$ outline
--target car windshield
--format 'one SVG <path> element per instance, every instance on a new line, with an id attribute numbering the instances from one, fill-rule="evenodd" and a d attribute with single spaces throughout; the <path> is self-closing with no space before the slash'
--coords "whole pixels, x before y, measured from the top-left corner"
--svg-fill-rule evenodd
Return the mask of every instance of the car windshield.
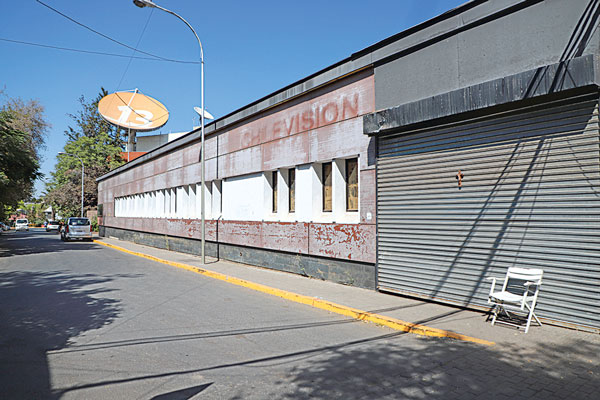
<path id="1" fill-rule="evenodd" d="M 88 225 L 90 224 L 89 219 L 85 218 L 75 218 L 69 220 L 69 225 L 82 226 Z"/>
<path id="2" fill-rule="evenodd" d="M 17 222 L 15 223 L 20 224 L 25 224 L 29 222 L 25 219 L 19 219 L 15 221 Z"/>
<path id="3" fill-rule="evenodd" d="M 48 225 L 58 225 L 58 222 L 56 221 L 48 221 Z"/>

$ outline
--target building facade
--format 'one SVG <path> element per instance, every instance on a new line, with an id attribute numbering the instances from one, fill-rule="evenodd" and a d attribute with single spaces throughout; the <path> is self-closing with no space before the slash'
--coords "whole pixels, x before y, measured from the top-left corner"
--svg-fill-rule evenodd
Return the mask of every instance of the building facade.
<path id="1" fill-rule="evenodd" d="M 359 286 L 474 307 L 486 307 L 487 276 L 502 276 L 510 265 L 544 268 L 544 282 L 538 306 L 542 318 L 564 324 L 600 330 L 600 129 L 598 119 L 599 51 L 598 0 L 473 1 L 356 53 L 342 61 L 211 123 L 206 129 L 206 186 L 201 188 L 199 131 L 194 131 L 98 178 L 102 233 L 147 244 L 198 253 L 200 232 L 200 190 L 206 193 L 208 255 Z"/>

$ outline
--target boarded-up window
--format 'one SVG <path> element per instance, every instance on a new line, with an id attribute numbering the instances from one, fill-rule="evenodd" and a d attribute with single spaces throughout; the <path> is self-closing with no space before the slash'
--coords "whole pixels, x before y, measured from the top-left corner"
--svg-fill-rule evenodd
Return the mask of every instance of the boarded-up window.
<path id="1" fill-rule="evenodd" d="M 295 212 L 295 168 L 294 170 L 293 168 L 288 170 L 288 174 L 289 196 L 289 212 L 291 213 Z"/>
<path id="2" fill-rule="evenodd" d="M 332 162 L 322 164 L 322 173 L 323 195 L 323 212 L 332 212 Z"/>
<path id="3" fill-rule="evenodd" d="M 277 175 L 277 171 L 273 171 L 272 174 L 272 194 L 273 192 L 272 199 L 273 200 L 272 207 L 272 211 L 273 213 L 277 213 L 278 193 L 278 188 L 277 184 L 278 182 Z"/>
<path id="4" fill-rule="evenodd" d="M 358 159 L 347 159 L 345 164 L 346 170 L 346 174 L 345 178 L 346 182 L 346 207 L 347 211 L 358 211 Z"/>

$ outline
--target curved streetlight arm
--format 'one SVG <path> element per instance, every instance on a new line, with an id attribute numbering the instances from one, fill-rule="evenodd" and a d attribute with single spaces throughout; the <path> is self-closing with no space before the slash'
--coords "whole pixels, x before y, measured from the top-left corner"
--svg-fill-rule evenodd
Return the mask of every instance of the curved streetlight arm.
<path id="1" fill-rule="evenodd" d="M 134 4 L 141 8 L 146 7 L 156 8 L 173 15 L 178 18 L 187 25 L 188 28 L 192 31 L 196 38 L 198 42 L 200 47 L 201 63 L 203 63 L 203 49 L 201 41 L 199 37 L 193 27 L 182 17 L 178 14 L 157 4 L 152 1 L 148 0 L 133 0 Z"/>
<path id="2" fill-rule="evenodd" d="M 204 90 L 204 62 L 203 47 L 200 39 L 193 27 L 181 16 L 174 12 L 158 5 L 152 1 L 148 0 L 133 0 L 133 3 L 140 8 L 146 7 L 157 8 L 176 17 L 186 24 L 187 27 L 192 31 L 198 42 L 200 48 L 201 70 L 201 107 L 203 112 L 200 114 L 201 118 L 201 189 L 201 261 L 202 265 L 206 265 L 205 258 L 205 119 Z"/>
<path id="3" fill-rule="evenodd" d="M 62 152 L 57 153 L 60 155 L 68 155 L 77 158 L 81 163 L 82 168 L 81 181 L 81 217 L 83 217 L 84 209 L 84 164 L 82 159 L 78 156 L 74 154 L 70 153 Z"/>

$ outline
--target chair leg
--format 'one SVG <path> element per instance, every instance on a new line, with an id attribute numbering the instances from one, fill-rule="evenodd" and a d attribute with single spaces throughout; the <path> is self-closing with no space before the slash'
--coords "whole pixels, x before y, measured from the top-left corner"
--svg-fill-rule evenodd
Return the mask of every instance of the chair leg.
<path id="1" fill-rule="evenodd" d="M 531 310 L 528 316 L 526 325 L 525 329 L 525 333 L 527 333 L 530 325 L 532 315 Z"/>
<path id="2" fill-rule="evenodd" d="M 494 305 L 493 314 L 492 322 L 491 325 L 494 326 L 498 313 L 498 305 Z"/>
<path id="3" fill-rule="evenodd" d="M 532 312 L 533 316 L 538 324 L 540 325 L 538 326 L 542 326 L 542 324 L 535 314 Z"/>

